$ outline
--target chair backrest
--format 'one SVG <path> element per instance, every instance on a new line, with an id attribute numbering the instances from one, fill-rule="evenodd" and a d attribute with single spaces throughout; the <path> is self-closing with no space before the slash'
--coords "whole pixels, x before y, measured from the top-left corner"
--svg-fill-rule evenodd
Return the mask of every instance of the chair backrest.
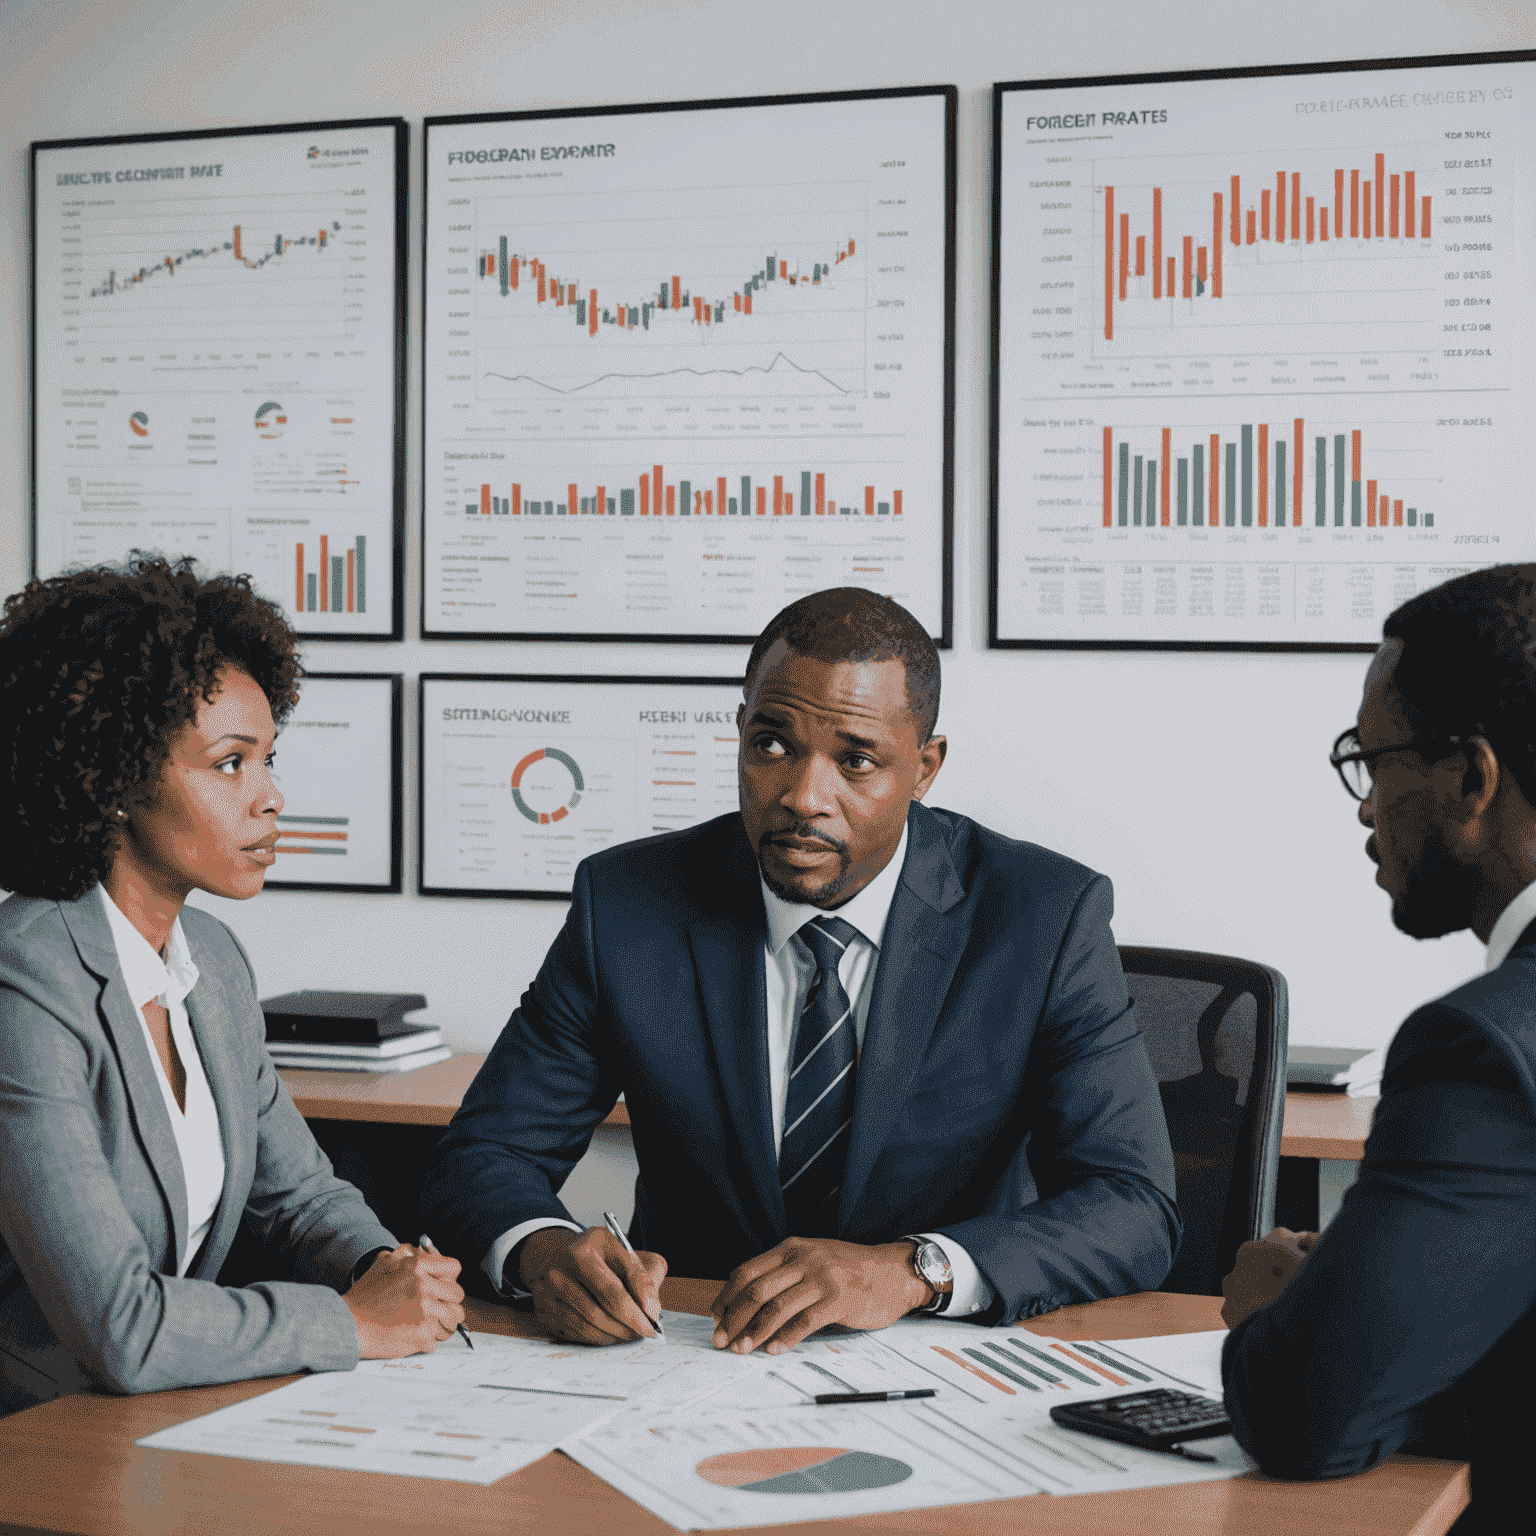
<path id="1" fill-rule="evenodd" d="M 1288 1001 L 1286 980 L 1277 969 L 1251 961 L 1192 951 L 1122 946 L 1119 953 L 1153 1070 L 1159 1082 L 1171 1140 L 1184 1235 L 1164 1291 L 1216 1295 L 1241 1243 L 1258 1238 L 1272 1225 L 1286 1078 Z"/>

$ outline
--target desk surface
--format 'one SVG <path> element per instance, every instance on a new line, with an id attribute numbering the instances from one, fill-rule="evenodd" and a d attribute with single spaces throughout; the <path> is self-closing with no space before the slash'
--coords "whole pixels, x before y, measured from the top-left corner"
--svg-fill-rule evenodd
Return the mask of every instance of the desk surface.
<path id="1" fill-rule="evenodd" d="M 294 1379 L 275 1379 L 122 1398 L 80 1393 L 0 1420 L 0 1463 L 8 1468 L 0 1504 L 0 1529 L 7 1533 L 61 1532 L 81 1536 L 215 1531 L 231 1536 L 281 1531 L 318 1536 L 361 1530 L 410 1536 L 603 1531 L 604 1536 L 668 1536 L 670 1527 L 573 1462 L 555 1453 L 487 1488 L 396 1476 L 284 1466 L 138 1448 L 133 1440 Z M 1281 1483 L 1256 1475 L 1228 1481 L 1112 1494 L 1033 1498 L 769 1528 L 786 1536 L 830 1536 L 857 1531 L 926 1536 L 1028 1532 L 1032 1536 L 1149 1536 L 1189 1532 L 1256 1533 L 1293 1529 L 1321 1536 L 1440 1536 L 1466 1503 L 1467 1469 L 1459 1462 L 1396 1455 L 1361 1476 L 1330 1483 Z M 1152 1293 L 1060 1310 L 1025 1326 L 1061 1337 L 1129 1337 L 1218 1327 L 1220 1299 Z M 505 1333 L 530 1333 L 524 1315 L 470 1300 L 471 1327 Z M 668 1280 L 663 1299 L 673 1308 L 704 1311 L 716 1282 Z"/>
<path id="2" fill-rule="evenodd" d="M 446 1126 L 485 1057 L 474 1053 L 458 1054 L 443 1062 L 402 1074 L 366 1074 L 283 1068 L 281 1072 L 305 1118 Z M 1377 1099 L 1350 1099 L 1340 1094 L 1294 1093 L 1287 1095 L 1281 1150 L 1283 1156 L 1359 1161 Z M 628 1125 L 630 1118 L 622 1102 L 607 1119 L 607 1125 Z"/>

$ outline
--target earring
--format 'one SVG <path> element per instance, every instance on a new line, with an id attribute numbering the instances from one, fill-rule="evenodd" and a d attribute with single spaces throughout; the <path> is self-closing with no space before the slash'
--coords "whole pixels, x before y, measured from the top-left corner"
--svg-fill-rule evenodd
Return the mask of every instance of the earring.
<path id="1" fill-rule="evenodd" d="M 120 809 L 115 812 L 116 817 L 126 819 L 127 813 Z"/>

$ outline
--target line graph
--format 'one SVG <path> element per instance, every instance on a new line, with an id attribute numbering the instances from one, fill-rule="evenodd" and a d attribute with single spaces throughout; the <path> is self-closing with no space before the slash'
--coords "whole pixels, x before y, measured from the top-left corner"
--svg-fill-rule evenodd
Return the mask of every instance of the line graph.
<path id="1" fill-rule="evenodd" d="M 723 396 L 824 394 L 834 397 L 855 393 L 818 370 L 803 368 L 780 352 L 767 367 L 697 369 L 686 367 L 650 373 L 609 372 L 565 389 L 523 373 L 506 374 L 487 367 L 485 377 L 509 386 L 527 386 L 530 394 L 594 399 L 635 398 L 644 395 L 653 398 L 719 398 Z"/>

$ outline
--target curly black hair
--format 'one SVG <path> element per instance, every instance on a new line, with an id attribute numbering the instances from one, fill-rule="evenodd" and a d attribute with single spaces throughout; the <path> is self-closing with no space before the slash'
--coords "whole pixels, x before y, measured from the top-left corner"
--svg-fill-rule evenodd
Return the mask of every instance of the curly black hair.
<path id="1" fill-rule="evenodd" d="M 744 691 L 750 695 L 754 675 L 767 651 L 780 639 L 799 654 L 827 662 L 900 660 L 904 665 L 907 696 L 920 746 L 929 740 L 937 723 L 940 695 L 940 663 L 936 645 L 916 617 L 893 599 L 859 587 L 840 587 L 808 594 L 785 607 L 771 620 L 753 646 L 746 668 Z"/>
<path id="2" fill-rule="evenodd" d="M 221 575 L 200 581 L 190 557 L 173 562 L 136 555 L 122 568 L 103 566 L 32 582 L 5 600 L 0 637 L 0 888 L 54 900 L 77 900 L 108 874 L 117 850 L 122 812 L 153 801 L 174 738 L 194 720 L 200 701 L 212 699 L 220 667 L 232 665 L 248 673 L 263 691 L 279 725 L 297 702 L 301 669 L 293 631 L 276 605 L 252 592 L 248 576 Z"/>
<path id="3" fill-rule="evenodd" d="M 1416 595 L 1390 614 L 1383 624 L 1383 637 L 1399 640 L 1404 648 L 1391 676 L 1407 724 L 1418 734 L 1483 735 L 1528 802 L 1536 806 L 1536 563 L 1499 565 L 1470 572 Z"/>

